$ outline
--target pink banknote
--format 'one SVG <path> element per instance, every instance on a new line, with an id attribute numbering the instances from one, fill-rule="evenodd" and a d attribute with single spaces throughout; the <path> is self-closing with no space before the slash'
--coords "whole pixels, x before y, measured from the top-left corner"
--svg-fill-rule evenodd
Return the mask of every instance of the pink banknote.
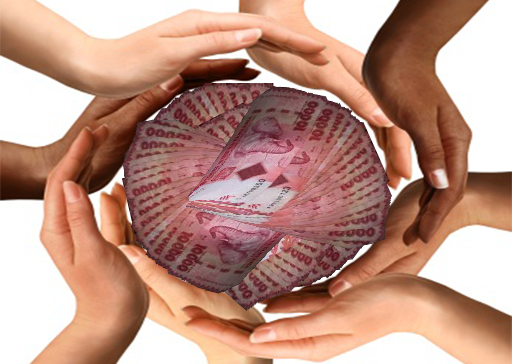
<path id="1" fill-rule="evenodd" d="M 123 180 L 132 219 L 132 226 L 138 242 L 147 250 L 147 254 L 172 274 L 194 285 L 215 292 L 225 292 L 246 309 L 260 301 L 289 291 L 298 285 L 308 285 L 333 273 L 354 257 L 362 246 L 382 239 L 390 196 L 386 175 L 364 125 L 352 116 L 350 111 L 320 96 L 288 88 L 276 88 L 269 84 L 209 84 L 185 93 L 159 112 L 155 120 L 140 123 L 124 164 L 125 176 Z"/>

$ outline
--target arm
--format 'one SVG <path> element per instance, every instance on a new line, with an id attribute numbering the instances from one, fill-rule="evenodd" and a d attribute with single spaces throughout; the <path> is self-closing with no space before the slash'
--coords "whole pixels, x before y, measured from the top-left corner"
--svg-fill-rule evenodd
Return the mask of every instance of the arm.
<path id="1" fill-rule="evenodd" d="M 263 316 L 254 308 L 246 311 L 225 294 L 218 294 L 197 288 L 171 275 L 147 256 L 143 250 L 139 248 L 127 217 L 126 206 L 126 195 L 122 186 L 116 183 L 111 194 L 103 193 L 101 197 L 101 231 L 105 239 L 121 249 L 129 258 L 142 279 L 150 289 L 150 298 L 151 302 L 148 314 L 149 318 L 187 339 L 197 344 L 205 356 L 209 364 L 267 364 L 273 362 L 270 360 L 257 358 L 241 355 L 227 346 L 221 344 L 186 327 L 185 323 L 187 319 L 181 309 L 186 306 L 193 304 L 207 309 L 222 317 L 236 318 L 250 322 L 253 326 L 264 322 Z"/>
<path id="2" fill-rule="evenodd" d="M 86 364 L 99 363 L 104 364 L 117 363 L 119 359 L 130 344 L 138 331 L 140 324 L 133 327 L 127 328 L 122 332 L 118 330 L 110 330 L 99 326 L 93 327 L 89 327 L 73 322 L 64 329 L 39 355 L 31 364 L 66 364 L 70 363 L 81 364 Z"/>
<path id="3" fill-rule="evenodd" d="M 407 133 L 397 127 L 388 119 L 363 83 L 362 68 L 364 57 L 362 53 L 339 40 L 332 37 L 318 29 L 310 22 L 304 8 L 304 0 L 240 0 L 240 12 L 270 16 L 291 29 L 314 39 L 326 45 L 327 49 L 323 52 L 329 60 L 329 64 L 321 67 L 316 67 L 286 53 L 276 53 L 262 47 L 253 47 L 246 50 L 255 62 L 270 71 L 293 82 L 306 87 L 327 90 L 343 101 L 352 110 L 367 121 L 375 132 L 379 146 L 383 149 L 386 159 L 386 170 L 391 188 L 396 188 L 400 182 L 401 178 L 409 179 L 411 175 L 410 139 Z"/>
<path id="4" fill-rule="evenodd" d="M 226 344 L 247 355 L 278 358 L 298 358 L 308 360 L 323 361 L 395 332 L 408 332 L 422 335 L 458 359 L 467 364 L 487 362 L 506 364 L 512 360 L 512 321 L 510 316 L 475 301 L 437 283 L 413 276 L 394 274 L 386 274 L 346 290 L 335 296 L 327 306 L 308 315 L 283 319 L 268 323 L 251 330 L 235 321 L 221 320 L 196 307 L 185 308 L 185 313 L 192 318 L 187 325 Z"/>
<path id="5" fill-rule="evenodd" d="M 39 147 L 32 147 L 0 141 L 0 200 L 9 199 L 42 199 L 48 174 L 61 159 L 82 129 L 86 127 L 95 129 L 103 125 L 109 126 L 111 136 L 97 153 L 96 158 L 93 162 L 93 174 L 89 188 L 90 192 L 97 191 L 107 184 L 115 175 L 123 162 L 125 153 L 132 141 L 137 123 L 147 119 L 185 89 L 213 81 L 226 79 L 251 80 L 260 73 L 256 70 L 246 67 L 247 59 L 219 59 L 215 60 L 200 60 L 192 63 L 177 77 L 173 79 L 175 84 L 167 83 L 166 87 L 156 87 L 141 94 L 134 98 L 115 100 L 96 96 L 63 137 L 50 145 Z"/>
<path id="6" fill-rule="evenodd" d="M 285 294 L 267 301 L 266 312 L 284 313 L 289 312 L 311 312 L 325 306 L 331 299 L 331 294 L 337 294 L 342 290 L 359 284 L 384 273 L 404 273 L 418 275 L 451 233 L 468 226 L 479 225 L 505 230 L 512 231 L 512 173 L 470 173 L 465 194 L 461 202 L 450 212 L 429 244 L 416 244 L 407 246 L 402 243 L 402 236 L 419 212 L 419 201 L 423 186 L 423 180 L 415 181 L 402 190 L 390 207 L 386 222 L 386 238 L 372 245 L 368 251 L 342 270 L 335 278 Z"/>
<path id="7" fill-rule="evenodd" d="M 325 48 L 321 43 L 291 31 L 284 27 L 263 17 L 257 17 L 238 14 L 221 14 L 196 11 L 188 11 L 122 38 L 109 40 L 92 38 L 61 17 L 33 0 L 7 0 L 2 3 L 0 23 L 2 35 L 2 55 L 12 60 L 49 76 L 67 85 L 92 94 L 114 97 L 129 97 L 143 92 L 176 76 L 192 62 L 203 57 L 221 53 L 227 53 L 252 46 L 262 39 L 281 50 L 287 49 L 315 64 L 323 64 L 327 62 L 320 52 Z"/>
<path id="8" fill-rule="evenodd" d="M 85 189 L 75 182 L 79 179 L 87 186 L 91 159 L 97 149 L 108 138 L 108 128 L 100 127 L 95 132 L 85 129 L 80 133 L 66 154 L 50 174 L 45 191 L 44 210 L 44 220 L 40 235 L 43 244 L 51 258 L 76 298 L 76 312 L 72 322 L 34 361 L 38 364 L 71 363 L 87 364 L 91 363 L 112 364 L 116 362 L 131 342 L 141 326 L 148 308 L 148 296 L 147 289 L 125 256 L 102 238 L 94 218 L 94 211 Z"/>
<path id="9" fill-rule="evenodd" d="M 364 80 L 372 94 L 385 113 L 401 128 L 411 136 L 416 148 L 421 169 L 430 188 L 435 190 L 429 199 L 424 199 L 419 217 L 410 230 L 413 234 L 409 234 L 408 243 L 420 238 L 426 243 L 432 238 L 449 212 L 462 199 L 467 176 L 467 161 L 471 132 L 455 104 L 436 75 L 435 66 L 437 55 L 442 48 L 486 2 L 482 0 L 427 1 L 402 0 L 377 34 L 367 54 L 363 67 Z"/>

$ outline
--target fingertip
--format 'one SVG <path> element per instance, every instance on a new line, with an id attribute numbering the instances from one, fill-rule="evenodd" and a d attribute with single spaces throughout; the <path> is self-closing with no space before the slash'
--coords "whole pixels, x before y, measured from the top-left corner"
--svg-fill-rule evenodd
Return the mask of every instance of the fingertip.
<path id="1" fill-rule="evenodd" d="M 383 110 L 379 107 L 375 108 L 371 115 L 372 120 L 373 120 L 375 125 L 380 127 L 387 128 L 393 127 L 394 125 L 390 119 L 384 114 Z"/>
<path id="2" fill-rule="evenodd" d="M 75 182 L 71 181 L 64 181 L 63 184 L 63 190 L 65 198 L 66 203 L 68 204 L 72 204 L 79 201 L 81 198 L 81 192 L 78 185 Z"/>
<path id="3" fill-rule="evenodd" d="M 338 279 L 331 284 L 328 289 L 329 293 L 332 297 L 334 297 L 338 295 L 344 291 L 351 288 L 353 286 L 351 283 L 344 279 Z"/>
<path id="4" fill-rule="evenodd" d="M 127 257 L 131 264 L 134 265 L 138 263 L 144 256 L 146 254 L 143 254 L 141 250 L 134 246 L 128 245 L 120 245 L 119 248 L 123 254 Z"/>
<path id="5" fill-rule="evenodd" d="M 437 189 L 446 189 L 449 187 L 449 183 L 447 174 L 445 169 L 439 169 L 432 171 L 429 175 L 429 179 L 433 187 Z"/>

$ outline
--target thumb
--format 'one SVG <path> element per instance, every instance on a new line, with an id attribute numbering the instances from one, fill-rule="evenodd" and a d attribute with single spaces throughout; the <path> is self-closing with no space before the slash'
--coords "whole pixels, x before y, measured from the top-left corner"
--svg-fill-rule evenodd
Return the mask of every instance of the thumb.
<path id="1" fill-rule="evenodd" d="M 417 128 L 408 131 L 414 143 L 418 157 L 419 164 L 426 179 L 433 188 L 440 189 L 448 189 L 449 183 L 446 170 L 445 155 L 443 146 L 439 131 L 436 122 L 431 123 L 423 121 L 423 125 L 419 123 L 413 123 Z"/>
<path id="2" fill-rule="evenodd" d="M 232 52 L 252 46 L 258 42 L 262 35 L 262 30 L 257 28 L 243 30 L 214 32 L 181 38 L 181 41 L 185 44 L 179 49 L 185 54 L 181 54 L 191 61 L 207 56 Z"/>
<path id="3" fill-rule="evenodd" d="M 66 214 L 75 249 L 78 254 L 85 251 L 94 251 L 98 246 L 97 241 L 105 241 L 100 233 L 94 217 L 94 213 L 92 205 L 84 188 L 72 181 L 65 181 L 63 184 L 63 190 L 66 203 Z"/>

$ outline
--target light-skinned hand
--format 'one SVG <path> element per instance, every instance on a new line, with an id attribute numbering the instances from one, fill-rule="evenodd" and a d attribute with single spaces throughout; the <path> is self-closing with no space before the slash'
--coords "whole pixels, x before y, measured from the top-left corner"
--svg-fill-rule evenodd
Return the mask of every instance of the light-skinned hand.
<path id="1" fill-rule="evenodd" d="M 351 286 L 359 284 L 377 275 L 387 273 L 397 273 L 418 274 L 451 233 L 463 227 L 476 223 L 472 210 L 472 193 L 468 194 L 463 202 L 456 207 L 445 220 L 442 227 L 429 244 L 416 244 L 408 246 L 403 243 L 403 235 L 414 219 L 420 208 L 418 202 L 423 190 L 423 180 L 418 180 L 405 187 L 390 207 L 386 221 L 386 238 L 373 244 L 368 251 L 342 270 L 336 277 L 314 285 L 305 287 L 297 291 L 287 293 L 272 299 L 264 301 L 267 305 L 264 312 L 312 312 L 321 308 L 330 301 L 331 295 Z"/>
<path id="2" fill-rule="evenodd" d="M 324 308 L 307 315 L 282 319 L 261 325 L 254 329 L 237 321 L 221 319 L 197 307 L 188 307 L 183 310 L 191 318 L 187 326 L 216 339 L 245 355 L 276 358 L 294 358 L 313 361 L 324 361 L 392 333 L 401 332 L 415 333 L 423 336 L 464 363 L 475 364 L 487 361 L 498 364 L 509 363 L 512 358 L 512 317 L 462 295 L 442 285 L 414 276 L 398 274 L 385 274 L 343 291 L 334 297 Z"/>
<path id="3" fill-rule="evenodd" d="M 258 1 L 240 0 L 240 11 L 248 13 L 270 16 L 294 31 L 312 38 L 327 46 L 323 53 L 329 60 L 328 65 L 317 67 L 301 59 L 286 53 L 276 53 L 272 47 L 261 43 L 246 50 L 253 60 L 261 66 L 278 75 L 302 86 L 318 89 L 325 89 L 341 99 L 346 105 L 363 118 L 371 125 L 376 135 L 379 145 L 384 151 L 386 159 L 386 169 L 391 187 L 396 188 L 400 182 L 401 178 L 410 179 L 412 173 L 410 148 L 411 144 L 409 136 L 404 131 L 397 127 L 387 118 L 363 83 L 362 70 L 364 54 L 320 31 L 311 24 L 304 11 L 304 0 L 262 0 Z"/>
<path id="4" fill-rule="evenodd" d="M 149 258 L 136 242 L 126 212 L 126 196 L 122 185 L 116 184 L 113 188 L 111 194 L 101 193 L 101 229 L 103 236 L 115 246 L 119 246 L 131 261 L 149 290 L 150 300 L 148 317 L 157 323 L 164 326 L 198 345 L 204 353 L 210 364 L 217 363 L 261 363 L 269 361 L 242 356 L 228 347 L 183 325 L 188 319 L 181 310 L 185 306 L 194 305 L 214 313 L 220 317 L 244 321 L 253 327 L 264 322 L 262 315 L 255 309 L 245 310 L 224 293 L 219 294 L 200 289 L 173 276 Z"/>
<path id="5" fill-rule="evenodd" d="M 44 220 L 40 235 L 42 243 L 76 298 L 76 312 L 72 321 L 43 351 L 33 362 L 39 364 L 63 364 L 72 362 L 78 364 L 98 363 L 115 364 L 138 332 L 148 309 L 148 295 L 144 284 L 130 262 L 122 253 L 103 238 L 96 224 L 93 209 L 86 190 L 76 182 L 86 185 L 91 175 L 90 165 L 95 152 L 108 139 L 108 129 L 104 125 L 92 132 L 88 127 L 81 132 L 62 159 L 49 175 L 45 193 L 44 208 Z"/>
<path id="6" fill-rule="evenodd" d="M 345 291 L 332 299 L 323 309 L 304 316 L 282 319 L 262 325 L 254 329 L 247 329 L 235 322 L 220 319 L 208 312 L 194 307 L 185 308 L 185 313 L 193 319 L 186 325 L 201 333 L 211 336 L 244 354 L 278 358 L 295 358 L 304 360 L 321 361 L 328 359 L 378 338 L 394 332 L 422 332 L 433 308 L 428 306 L 430 296 L 421 278 L 396 275 L 386 275 L 378 277 Z M 418 314 L 421 309 L 426 310 L 420 315 Z"/>
<path id="7" fill-rule="evenodd" d="M 276 49 L 294 54 L 314 64 L 323 65 L 328 61 L 320 52 L 326 47 L 319 42 L 290 30 L 272 19 L 261 16 L 233 13 L 215 13 L 196 10 L 187 11 L 118 39 L 102 39 L 89 36 L 75 26 L 34 0 L 5 0 L 2 4 L 0 23 L 2 34 L 2 44 L 1 55 L 77 89 L 100 96 L 124 98 L 139 94 L 167 81 L 180 74 L 189 64 L 203 57 L 232 52 L 252 46 L 261 41 L 270 44 Z"/>

